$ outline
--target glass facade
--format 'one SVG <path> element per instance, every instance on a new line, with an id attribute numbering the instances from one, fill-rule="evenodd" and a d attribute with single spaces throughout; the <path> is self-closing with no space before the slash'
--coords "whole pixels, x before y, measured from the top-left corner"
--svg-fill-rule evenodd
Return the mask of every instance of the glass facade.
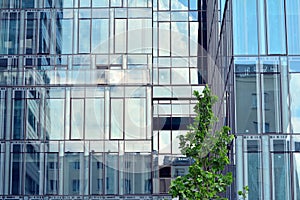
<path id="1" fill-rule="evenodd" d="M 236 143 L 236 178 L 237 190 L 241 190 L 243 186 L 249 185 L 248 198 L 252 200 L 260 199 L 289 200 L 299 200 L 299 163 L 298 159 L 299 143 L 299 107 L 298 94 L 299 82 L 299 67 L 298 62 L 300 54 L 299 37 L 298 32 L 300 27 L 298 22 L 300 18 L 299 9 L 299 1 L 291 0 L 269 0 L 265 1 L 259 0 L 240 1 L 233 0 L 233 11 L 234 75 L 234 89 L 235 117 L 232 123 L 237 136 Z"/>
<path id="2" fill-rule="evenodd" d="M 205 83 L 212 83 L 213 77 L 207 78 L 213 70 L 207 72 L 206 59 L 206 4 L 197 0 L 33 0 L 0 0 L 0 167 L 0 196 L 4 198 L 23 199 L 105 199 L 118 199 L 129 196 L 133 199 L 169 199 L 168 190 L 172 179 L 186 173 L 191 160 L 182 156 L 179 150 L 178 135 L 184 134 L 195 116 L 193 110 L 195 100 L 192 95 L 193 90 L 202 90 Z M 279 77 L 272 76 L 267 80 L 272 80 Z M 297 107 L 296 101 L 293 105 Z"/>

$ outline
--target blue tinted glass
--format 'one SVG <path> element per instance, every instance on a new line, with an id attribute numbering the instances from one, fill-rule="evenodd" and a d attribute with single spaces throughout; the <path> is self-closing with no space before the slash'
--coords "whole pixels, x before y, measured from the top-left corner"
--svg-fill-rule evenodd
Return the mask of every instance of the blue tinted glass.
<path id="1" fill-rule="evenodd" d="M 237 54 L 246 54 L 244 55 L 253 54 L 257 54 L 258 52 L 258 45 L 257 20 L 256 1 L 250 0 L 240 1 L 242 0 L 234 0 L 233 5 L 233 27 L 234 53 Z"/>
<path id="2" fill-rule="evenodd" d="M 284 8 L 284 0 L 267 0 L 267 19 L 268 39 L 268 53 L 271 54 L 284 54 L 286 53 L 285 34 L 285 29 Z"/>
<path id="3" fill-rule="evenodd" d="M 191 10 L 198 10 L 198 0 L 190 0 L 190 7 L 189 5 L 190 9 Z"/>
<path id="4" fill-rule="evenodd" d="M 287 0 L 286 3 L 287 21 L 287 25 L 288 49 L 288 53 L 291 54 L 299 54 L 300 52 L 300 2 L 297 0 Z"/>

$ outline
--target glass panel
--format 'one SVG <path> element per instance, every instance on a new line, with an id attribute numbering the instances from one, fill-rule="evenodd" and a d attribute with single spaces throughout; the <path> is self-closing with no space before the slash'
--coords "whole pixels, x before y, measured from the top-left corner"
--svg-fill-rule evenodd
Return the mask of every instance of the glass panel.
<path id="1" fill-rule="evenodd" d="M 128 22 L 128 32 L 129 30 L 128 39 L 128 52 L 141 53 L 150 53 L 152 50 L 152 29 L 151 31 L 152 24 L 150 19 L 129 19 Z"/>
<path id="2" fill-rule="evenodd" d="M 125 19 L 115 19 L 115 52 L 118 53 L 125 53 L 126 51 L 126 42 L 127 32 L 126 28 L 127 24 L 127 20 Z"/>
<path id="3" fill-rule="evenodd" d="M 124 161 L 123 166 L 124 170 L 123 172 L 124 184 L 124 193 L 127 194 L 150 194 L 151 192 L 152 183 L 151 176 L 151 155 L 147 154 L 133 153 L 128 153 L 124 155 Z"/>
<path id="4" fill-rule="evenodd" d="M 91 155 L 90 180 L 90 193 L 93 194 L 103 194 L 104 188 L 104 166 L 105 168 L 104 158 L 102 154 L 93 154 Z"/>
<path id="5" fill-rule="evenodd" d="M 188 23 L 186 22 L 172 22 L 171 25 L 172 34 L 171 35 L 171 43 L 177 45 L 171 45 L 172 49 L 171 48 L 172 56 L 188 56 L 189 48 L 189 34 Z"/>
<path id="6" fill-rule="evenodd" d="M 272 183 L 273 191 L 273 199 L 276 200 L 283 200 L 281 199 L 289 200 L 290 198 L 290 161 L 289 156 L 288 154 L 280 153 L 273 153 L 272 156 L 273 164 L 272 169 L 273 185 Z"/>
<path id="7" fill-rule="evenodd" d="M 189 31 L 190 47 L 190 56 L 197 56 L 198 52 L 198 46 L 199 48 L 198 39 L 198 33 L 199 23 L 197 22 L 191 22 L 189 23 L 190 27 Z"/>
<path id="8" fill-rule="evenodd" d="M 14 101 L 13 118 L 13 139 L 24 139 L 24 121 L 25 101 L 20 99 L 15 99 Z"/>
<path id="9" fill-rule="evenodd" d="M 286 0 L 286 8 L 287 20 L 288 48 L 288 53 L 291 54 L 300 54 L 300 2 L 296 0 Z"/>
<path id="10" fill-rule="evenodd" d="M 108 53 L 109 39 L 109 20 L 107 19 L 93 19 L 92 22 L 92 52 L 95 53 Z"/>
<path id="11" fill-rule="evenodd" d="M 249 63 L 245 62 L 246 63 L 235 64 L 235 68 L 246 72 L 242 73 L 237 73 L 235 77 L 236 77 L 236 117 L 237 133 L 260 133 L 260 122 L 258 117 L 260 110 L 259 106 L 260 99 L 259 101 L 260 95 L 259 97 L 260 92 L 258 91 L 257 84 L 259 75 L 255 73 L 248 73 L 256 69 L 256 63 L 250 62 Z"/>
<path id="12" fill-rule="evenodd" d="M 189 68 L 173 68 L 172 71 L 172 83 L 173 85 L 180 84 L 189 84 Z"/>
<path id="13" fill-rule="evenodd" d="M 160 131 L 159 134 L 159 153 L 171 153 L 171 136 L 170 131 Z"/>
<path id="14" fill-rule="evenodd" d="M 92 0 L 92 6 L 95 7 L 109 7 L 109 0 L 99 0 L 101 1 L 97 0 Z"/>
<path id="15" fill-rule="evenodd" d="M 110 153 L 106 153 L 105 170 L 105 194 L 117 194 L 118 190 L 118 182 L 119 184 L 118 177 L 118 172 L 119 174 L 118 165 L 118 154 Z"/>
<path id="16" fill-rule="evenodd" d="M 64 173 L 63 171 L 64 177 L 64 195 L 81 195 L 83 190 L 83 165 L 84 167 L 83 158 L 83 153 L 65 153 L 64 158 Z"/>
<path id="17" fill-rule="evenodd" d="M 289 72 L 300 72 L 300 59 L 297 57 L 291 57 L 290 56 L 288 65 L 289 69 Z"/>
<path id="18" fill-rule="evenodd" d="M 169 85 L 170 83 L 170 69 L 159 69 L 159 84 L 161 85 L 165 85 L 163 84 Z"/>
<path id="19" fill-rule="evenodd" d="M 268 0 L 266 1 L 267 9 L 267 18 L 268 38 L 268 53 L 271 54 L 285 54 L 286 52 L 286 37 L 285 33 L 286 33 L 285 29 L 285 25 L 284 0 Z"/>
<path id="20" fill-rule="evenodd" d="M 265 11 L 265 1 L 258 1 L 258 14 L 259 36 L 259 41 L 260 39 L 259 46 L 260 54 L 266 54 L 266 28 Z"/>
<path id="21" fill-rule="evenodd" d="M 9 44 L 8 37 L 7 39 L 8 35 L 7 32 L 9 24 L 7 23 L 10 21 L 2 19 L 1 21 L 0 38 L 0 53 L 3 54 L 7 54 L 7 49 Z"/>
<path id="22" fill-rule="evenodd" d="M 111 120 L 110 125 L 111 131 L 110 135 L 111 139 L 122 139 L 123 137 L 123 129 L 124 131 L 123 124 L 123 103 L 123 99 L 111 99 Z"/>
<path id="23" fill-rule="evenodd" d="M 181 151 L 179 147 L 180 145 L 179 146 L 180 142 L 179 137 L 181 135 L 185 135 L 187 131 L 172 131 L 172 154 L 181 154 Z"/>
<path id="24" fill-rule="evenodd" d="M 79 52 L 82 53 L 89 53 L 90 51 L 90 20 L 79 20 Z"/>
<path id="25" fill-rule="evenodd" d="M 104 115 L 105 117 L 104 110 L 104 100 L 102 99 L 86 99 L 85 116 L 85 139 L 103 139 L 104 137 Z"/>
<path id="26" fill-rule="evenodd" d="M 41 176 L 42 176 L 40 169 L 40 159 L 39 152 L 31 153 L 26 153 L 26 159 L 25 164 L 26 162 L 25 181 L 25 194 L 28 195 L 38 195 L 39 193 Z"/>
<path id="27" fill-rule="evenodd" d="M 7 108 L 5 98 L 3 98 L 4 96 L 4 92 L 0 91 L 0 127 L 3 127 L 0 130 L 0 139 L 3 139 L 4 138 L 4 134 L 6 131 L 5 132 L 6 126 L 5 126 L 7 118 L 6 115 L 6 106 Z M 1 145 L 0 147 L 1 149 Z"/>
<path id="28" fill-rule="evenodd" d="M 64 131 L 65 117 L 64 112 L 65 108 L 65 104 L 64 99 L 47 99 L 46 102 L 47 106 L 52 109 L 46 109 L 46 124 L 47 129 L 46 138 L 49 139 L 55 140 L 56 139 L 64 139 Z"/>
<path id="29" fill-rule="evenodd" d="M 91 0 L 80 0 L 80 7 L 90 7 L 91 5 Z"/>
<path id="30" fill-rule="evenodd" d="M 46 194 L 58 194 L 59 173 L 59 167 L 58 158 L 58 154 L 54 153 L 47 153 L 46 155 L 45 153 L 46 159 L 46 165 L 45 163 L 46 169 L 45 186 L 45 190 Z"/>
<path id="31" fill-rule="evenodd" d="M 159 10 L 170 10 L 170 2 L 169 1 L 171 0 L 160 0 L 158 1 L 159 5 Z"/>
<path id="32" fill-rule="evenodd" d="M 83 116 L 84 110 L 84 100 L 82 99 L 71 99 L 71 138 L 74 139 L 83 139 L 83 133 L 84 123 L 83 125 L 84 119 L 84 114 Z"/>
<path id="33" fill-rule="evenodd" d="M 246 185 L 249 187 L 249 191 L 248 198 L 251 199 L 262 199 L 262 172 L 261 159 L 261 155 L 259 152 L 259 144 L 257 140 L 248 140 L 247 143 L 247 147 L 246 147 L 248 152 L 243 155 L 246 157 L 246 167 L 245 165 L 247 172 L 247 180 L 248 180 Z"/>
<path id="34" fill-rule="evenodd" d="M 22 191 L 23 182 L 22 184 L 23 164 L 23 155 L 20 153 L 11 153 L 11 175 L 10 186 L 11 189 L 9 194 L 16 195 L 24 193 Z M 13 146 L 15 147 L 17 146 Z M 15 148 L 14 149 L 15 152 Z"/>
<path id="35" fill-rule="evenodd" d="M 257 14 L 256 7 L 257 9 L 256 1 L 252 0 L 248 0 L 242 1 L 238 0 L 234 0 L 233 3 L 233 17 L 234 21 L 233 25 L 234 53 L 237 54 L 246 54 L 244 55 L 253 54 L 257 54 L 258 52 L 258 47 L 257 18 Z"/>
<path id="36" fill-rule="evenodd" d="M 4 45 L 8 48 L 8 54 L 18 54 L 19 49 L 18 49 L 20 45 L 19 44 L 19 30 L 21 29 L 19 26 L 19 19 L 15 19 L 19 16 L 15 13 L 11 13 L 10 15 L 11 19 L 9 21 L 9 32 L 8 39 Z"/>
<path id="37" fill-rule="evenodd" d="M 26 38 L 25 42 L 26 50 L 26 54 L 30 54 L 35 53 L 35 42 L 36 44 L 35 38 L 37 35 L 36 30 L 37 24 L 35 20 L 26 19 Z M 28 14 L 28 16 L 30 15 L 32 14 Z"/>
<path id="38" fill-rule="evenodd" d="M 248 198 L 251 199 L 261 199 L 261 173 L 260 154 L 258 153 L 247 153 L 247 168 L 248 178 L 247 176 L 248 181 L 247 185 L 250 189 L 249 190 Z"/>
<path id="39" fill-rule="evenodd" d="M 38 127 L 40 123 L 39 121 L 40 121 L 39 115 L 41 114 L 39 113 L 40 107 L 40 100 L 32 100 L 28 99 L 27 102 L 27 111 L 26 130 L 26 138 L 29 139 L 38 139 L 40 135 L 38 128 Z"/>
<path id="40" fill-rule="evenodd" d="M 43 53 L 41 54 L 48 53 L 49 55 L 50 51 L 50 40 L 51 20 L 50 13 L 49 11 L 47 12 L 41 12 L 40 16 L 40 20 L 39 37 L 39 52 L 37 53 Z M 70 35 L 69 31 L 68 29 L 68 32 Z"/>
<path id="41" fill-rule="evenodd" d="M 125 101 L 125 139 L 146 139 L 146 101 L 145 99 L 137 98 L 127 98 Z"/>
<path id="42" fill-rule="evenodd" d="M 262 94 L 262 99 L 263 105 L 262 103 L 263 119 L 263 132 L 280 132 L 281 130 L 281 106 L 280 97 L 279 95 L 281 94 L 280 89 L 280 78 L 278 74 L 263 74 L 262 77 L 263 81 Z"/>
<path id="43" fill-rule="evenodd" d="M 190 7 L 189 5 L 190 9 L 191 10 L 198 10 L 198 0 L 191 0 L 189 1 L 190 3 Z"/>
<path id="44" fill-rule="evenodd" d="M 170 23 L 159 23 L 159 48 L 159 55 L 162 56 L 170 56 L 170 35 L 171 37 L 170 30 Z"/>
<path id="45" fill-rule="evenodd" d="M 299 95 L 298 95 L 300 91 L 300 81 L 299 83 L 300 78 L 300 74 L 290 74 L 290 102 L 291 122 L 292 126 L 291 129 L 292 133 L 300 133 L 300 122 L 299 124 L 300 118 L 300 106 Z"/>
<path id="46" fill-rule="evenodd" d="M 293 169 L 294 185 L 293 190 L 294 188 L 294 198 L 295 200 L 299 200 L 300 198 L 300 153 L 294 153 L 293 156 L 293 162 L 294 166 Z"/>
<path id="47" fill-rule="evenodd" d="M 62 20 L 57 19 L 59 20 L 55 23 L 58 24 L 62 23 L 60 28 L 58 25 L 57 29 L 57 33 L 60 33 L 61 35 L 61 41 L 57 39 L 57 44 L 56 51 L 57 53 L 68 54 L 72 53 L 72 48 L 73 34 L 69 31 L 72 30 L 73 30 L 73 20 L 68 20 L 64 19 Z"/>
<path id="48" fill-rule="evenodd" d="M 110 2 L 112 7 L 121 7 L 122 5 L 122 0 L 111 0 Z"/>
<path id="49" fill-rule="evenodd" d="M 128 7 L 147 7 L 148 0 L 128 0 Z"/>

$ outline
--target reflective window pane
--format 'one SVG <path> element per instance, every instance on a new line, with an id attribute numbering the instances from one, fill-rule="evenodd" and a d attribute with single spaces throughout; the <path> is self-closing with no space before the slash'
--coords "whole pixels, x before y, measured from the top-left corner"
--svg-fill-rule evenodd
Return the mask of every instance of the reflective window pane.
<path id="1" fill-rule="evenodd" d="M 64 182 L 63 180 L 64 186 L 64 195 L 79 195 L 83 194 L 84 183 L 83 178 L 83 165 L 84 167 L 83 158 L 83 154 L 81 153 L 65 153 L 64 158 L 64 164 L 63 162 L 64 168 L 64 172 L 63 170 L 64 178 Z"/>
<path id="2" fill-rule="evenodd" d="M 250 69 L 256 69 L 256 63 L 234 64 L 236 69 L 241 69 L 245 68 L 249 69 L 249 71 L 242 72 L 235 75 L 236 81 L 236 115 L 237 133 L 260 133 L 260 122 L 258 116 L 260 112 L 260 103 L 259 105 L 260 99 L 260 93 L 257 87 L 257 81 L 259 81 L 259 75 L 255 73 L 250 73 L 249 74 Z"/>
<path id="3" fill-rule="evenodd" d="M 146 99 L 138 98 L 127 98 L 125 101 L 125 139 L 146 139 Z"/>
<path id="4" fill-rule="evenodd" d="M 110 137 L 112 139 L 122 139 L 123 137 L 123 122 L 124 124 L 123 118 L 123 114 L 124 110 L 123 105 L 123 99 L 111 99 L 111 114 L 110 125 L 111 123 L 110 130 L 111 128 Z"/>
<path id="5" fill-rule="evenodd" d="M 85 108 L 85 139 L 103 139 L 104 137 L 104 100 L 102 99 L 86 99 L 85 102 L 86 107 Z"/>
<path id="6" fill-rule="evenodd" d="M 257 20 L 257 8 L 256 1 L 250 0 L 241 1 L 239 0 L 234 0 L 233 3 L 233 33 L 234 53 L 238 55 L 241 54 L 251 55 L 259 53 L 258 52 L 258 43 Z"/>
<path id="7" fill-rule="evenodd" d="M 103 194 L 104 192 L 104 167 L 105 169 L 104 157 L 103 155 L 99 153 L 100 154 L 93 154 L 91 155 L 90 166 L 90 193 L 95 195 L 96 194 Z"/>
<path id="8" fill-rule="evenodd" d="M 286 52 L 286 41 L 285 20 L 284 15 L 285 17 L 284 10 L 284 0 L 267 0 L 267 5 L 266 3 L 267 9 L 267 20 L 268 38 L 267 43 L 268 41 L 268 53 L 271 54 L 285 54 Z"/>
<path id="9" fill-rule="evenodd" d="M 41 183 L 40 182 L 42 174 L 41 175 L 40 166 L 40 157 L 39 152 L 35 152 L 35 154 L 33 150 L 33 153 L 26 153 L 25 168 L 25 194 L 30 195 L 37 195 L 39 194 L 40 186 Z"/>
<path id="10" fill-rule="evenodd" d="M 90 20 L 80 20 L 79 23 L 79 53 L 89 53 L 90 51 Z"/>
<path id="11" fill-rule="evenodd" d="M 262 75 L 263 83 L 262 94 L 262 98 L 263 122 L 262 124 L 263 128 L 263 132 L 280 132 L 281 130 L 281 108 L 280 93 L 281 95 L 280 88 L 280 78 L 278 74 L 264 74 Z"/>
<path id="12" fill-rule="evenodd" d="M 59 174 L 59 169 L 58 154 L 54 153 L 49 153 L 45 155 L 46 160 L 45 163 L 46 168 L 45 187 L 45 193 L 48 194 L 58 194 Z"/>
<path id="13" fill-rule="evenodd" d="M 93 19 L 92 22 L 92 52 L 95 53 L 108 53 L 109 37 L 109 20 L 107 19 Z"/>
<path id="14" fill-rule="evenodd" d="M 64 99 L 47 99 L 47 105 L 52 108 L 48 110 L 46 110 L 47 115 L 46 120 L 46 125 L 48 128 L 46 134 L 46 138 L 51 139 L 57 139 L 59 140 L 64 139 L 64 131 L 65 117 L 64 113 L 65 105 Z M 59 118 L 57 117 L 58 115 L 59 117 Z"/>
<path id="15" fill-rule="evenodd" d="M 118 154 L 112 153 L 106 153 L 105 156 L 105 194 L 117 194 L 118 190 L 118 182 L 119 184 L 118 175 L 119 171 L 118 170 L 118 166 L 119 158 Z"/>
<path id="16" fill-rule="evenodd" d="M 83 125 L 84 120 L 84 116 L 81 114 L 84 113 L 84 103 L 83 99 L 72 99 L 71 102 L 71 138 L 74 139 L 83 139 L 84 123 Z"/>
<path id="17" fill-rule="evenodd" d="M 290 161 L 289 156 L 288 154 L 280 153 L 273 153 L 272 156 L 273 161 L 272 172 L 272 177 L 274 177 L 273 182 L 272 180 L 273 196 L 274 194 L 273 199 L 275 200 L 279 200 L 284 199 L 289 200 L 291 199 L 290 188 Z"/>
<path id="18" fill-rule="evenodd" d="M 287 23 L 287 27 L 288 49 L 288 53 L 291 54 L 300 54 L 300 25 L 299 27 L 300 19 L 300 6 L 299 1 L 295 0 L 286 0 L 286 9 Z"/>
<path id="19" fill-rule="evenodd" d="M 291 121 L 292 125 L 291 129 L 292 133 L 300 133 L 300 123 L 299 125 L 300 117 L 300 103 L 298 94 L 300 94 L 297 92 L 300 92 L 300 84 L 299 82 L 300 78 L 300 74 L 291 74 L 290 77 L 290 91 L 292 91 L 290 95 L 291 95 L 291 103 L 290 107 L 291 113 Z"/>

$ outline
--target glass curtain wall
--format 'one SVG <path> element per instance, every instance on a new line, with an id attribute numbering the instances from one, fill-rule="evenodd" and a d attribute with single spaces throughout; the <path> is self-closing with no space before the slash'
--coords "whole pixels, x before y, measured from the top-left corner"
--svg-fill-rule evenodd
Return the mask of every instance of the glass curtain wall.
<path id="1" fill-rule="evenodd" d="M 182 156 L 179 150 L 178 134 L 184 134 L 195 116 L 193 112 L 194 98 L 192 94 L 194 90 L 202 91 L 204 78 L 199 72 L 199 42 L 202 22 L 206 13 L 200 0 L 110 0 L 0 0 L 0 194 L 18 199 L 39 197 L 85 199 L 95 195 L 99 198 L 126 195 L 133 195 L 141 199 L 155 195 L 160 199 L 170 198 L 168 190 L 172 179 L 187 172 L 191 160 Z"/>
<path id="2" fill-rule="evenodd" d="M 257 0 L 253 1 L 233 1 L 233 22 L 235 94 L 235 131 L 237 135 L 237 160 L 242 158 L 243 162 L 237 162 L 237 174 L 246 173 L 237 178 L 237 191 L 245 185 L 249 185 L 248 199 L 298 199 L 298 182 L 297 166 L 298 126 L 298 105 L 297 101 L 299 62 L 299 42 L 297 32 L 299 28 L 299 2 L 292 0 L 264 1 Z"/>

